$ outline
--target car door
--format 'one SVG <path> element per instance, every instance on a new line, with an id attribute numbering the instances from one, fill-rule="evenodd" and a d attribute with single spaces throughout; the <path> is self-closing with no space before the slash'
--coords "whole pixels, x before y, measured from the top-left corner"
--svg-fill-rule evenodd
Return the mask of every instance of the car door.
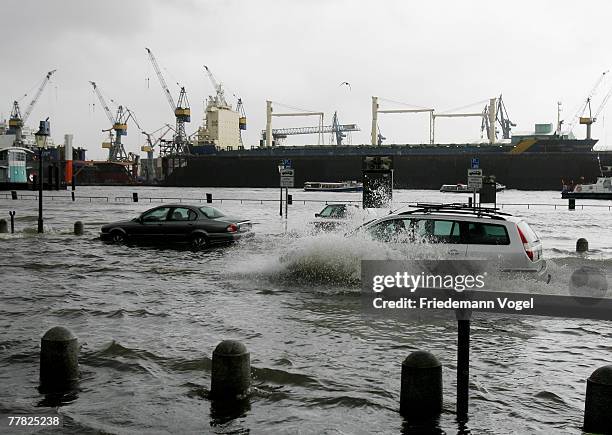
<path id="1" fill-rule="evenodd" d="M 410 224 L 410 220 L 403 217 L 393 217 L 378 222 L 368 227 L 367 232 L 372 239 L 387 243 L 408 243 L 412 241 L 410 231 L 409 233 Z"/>
<path id="2" fill-rule="evenodd" d="M 511 245 L 511 241 L 506 227 L 503 223 L 485 222 L 465 222 L 465 237 L 468 248 L 467 255 L 469 258 L 490 260 L 498 263 L 502 269 L 507 269 L 512 262 L 512 258 L 515 254 L 514 249 Z"/>
<path id="3" fill-rule="evenodd" d="M 182 241 L 187 240 L 195 228 L 197 217 L 197 213 L 189 208 L 185 207 L 173 207 L 170 212 L 165 226 L 166 230 L 165 233 L 167 237 L 173 240 Z"/>
<path id="4" fill-rule="evenodd" d="M 467 247 L 463 235 L 463 230 L 464 226 L 462 222 L 448 218 L 416 217 L 412 219 L 412 230 L 416 242 L 424 242 L 442 245 L 442 250 L 452 258 L 464 258 L 467 254 Z"/>
<path id="5" fill-rule="evenodd" d="M 165 236 L 165 226 L 170 208 L 171 207 L 159 207 L 145 212 L 140 218 L 139 225 L 134 229 L 136 237 L 144 239 L 155 240 L 163 239 Z"/>

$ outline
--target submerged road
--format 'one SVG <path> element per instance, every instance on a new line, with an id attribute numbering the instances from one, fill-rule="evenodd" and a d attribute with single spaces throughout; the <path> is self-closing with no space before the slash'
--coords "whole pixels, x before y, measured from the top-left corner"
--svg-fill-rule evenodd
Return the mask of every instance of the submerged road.
<path id="1" fill-rule="evenodd" d="M 9 210 L 16 210 L 16 235 L 0 234 L 0 384 L 0 414 L 35 413 L 44 397 L 37 392 L 40 336 L 54 325 L 71 328 L 82 344 L 80 392 L 61 408 L 66 433 L 110 432 L 187 433 L 288 433 L 401 433 L 403 419 L 398 415 L 401 361 L 416 349 L 432 351 L 442 363 L 445 398 L 440 427 L 448 433 L 458 432 L 455 414 L 456 323 L 440 321 L 429 323 L 397 319 L 364 321 L 358 296 L 361 259 L 403 259 L 416 255 L 412 247 L 398 248 L 360 239 L 347 239 L 340 234 L 311 235 L 307 223 L 324 204 L 296 202 L 300 199 L 360 199 L 360 194 L 309 194 L 296 190 L 287 223 L 278 216 L 278 203 L 214 203 L 229 214 L 252 219 L 256 236 L 235 246 L 205 251 L 107 245 L 96 239 L 101 224 L 135 216 L 153 205 L 145 202 L 45 201 L 45 235 L 36 235 L 37 201 L 0 199 L 0 218 L 8 219 Z M 497 315 L 488 314 L 472 320 L 469 429 L 474 433 L 581 433 L 586 378 L 597 368 L 610 363 L 612 326 L 609 322 Z M 511 206 L 503 210 L 522 215 L 540 235 L 555 278 L 555 291 L 564 292 L 573 271 L 584 265 L 596 267 L 612 277 L 612 213 L 606 207 L 571 211 L 564 208 Z M 207 396 L 210 384 L 212 350 L 221 340 L 238 339 L 250 349 L 255 391 L 248 408 L 233 420 L 213 414 Z M 277 199 L 277 189 L 184 189 L 138 188 L 139 196 L 203 198 L 208 191 L 216 197 Z M 564 203 L 557 192 L 505 191 L 498 196 L 500 203 Z M 457 201 L 461 196 L 430 191 L 395 191 L 396 200 Z M 134 188 L 82 188 L 77 188 L 78 195 L 130 197 Z M 506 291 L 549 292 L 545 284 L 508 280 Z M 591 252 L 585 257 L 573 253 L 579 236 L 589 239 Z M 84 237 L 73 236 L 72 224 L 79 219 L 85 223 Z"/>

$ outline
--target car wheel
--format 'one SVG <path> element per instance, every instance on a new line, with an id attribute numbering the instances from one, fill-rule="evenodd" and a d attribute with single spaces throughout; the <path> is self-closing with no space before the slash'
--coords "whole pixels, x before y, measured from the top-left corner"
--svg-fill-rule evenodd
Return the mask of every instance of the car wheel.
<path id="1" fill-rule="evenodd" d="M 191 240 L 191 244 L 192 248 L 197 249 L 195 250 L 203 249 L 208 246 L 208 240 L 206 236 L 199 234 L 197 234 L 193 236 Z"/>
<path id="2" fill-rule="evenodd" d="M 126 238 L 125 234 L 121 231 L 116 230 L 116 231 L 111 232 L 111 237 L 110 239 L 112 243 L 119 244 L 124 243 Z"/>

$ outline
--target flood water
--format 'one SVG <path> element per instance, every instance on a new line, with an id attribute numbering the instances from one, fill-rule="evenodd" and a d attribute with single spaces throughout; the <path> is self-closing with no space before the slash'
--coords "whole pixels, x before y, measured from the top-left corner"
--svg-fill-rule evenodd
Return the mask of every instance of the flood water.
<path id="1" fill-rule="evenodd" d="M 79 339 L 81 377 L 78 396 L 66 401 L 59 411 L 64 417 L 64 433 L 329 433 L 358 434 L 407 432 L 399 412 L 401 362 L 413 350 L 429 350 L 443 363 L 444 410 L 439 427 L 448 434 L 460 431 L 455 416 L 456 322 L 423 323 L 396 319 L 365 321 L 361 314 L 359 280 L 361 259 L 403 259 L 414 255 L 414 248 L 391 246 L 338 234 L 311 235 L 308 224 L 327 200 L 359 200 L 360 194 L 306 193 L 295 190 L 288 220 L 279 217 L 278 202 L 242 202 L 229 199 L 277 199 L 277 189 L 186 189 L 78 187 L 77 196 L 109 197 L 71 201 L 57 198 L 45 200 L 45 235 L 36 235 L 37 202 L 31 199 L 13 201 L 0 197 L 0 218 L 8 218 L 8 210 L 16 210 L 16 234 L 0 234 L 0 414 L 40 412 L 44 397 L 38 393 L 40 337 L 56 324 L 70 328 Z M 465 432 L 480 434 L 543 433 L 581 433 L 586 379 L 596 368 L 611 363 L 612 326 L 609 322 L 520 316 L 482 315 L 472 321 L 471 352 L 470 417 Z M 558 192 L 523 192 L 510 190 L 497 195 L 505 210 L 524 217 L 541 236 L 554 280 L 554 292 L 565 294 L 572 271 L 584 264 L 594 265 L 612 277 L 611 201 L 578 201 L 578 210 L 568 211 Z M 106 245 L 97 239 L 101 224 L 132 217 L 155 205 L 148 197 L 181 198 L 183 202 L 196 202 L 213 192 L 216 206 L 231 215 L 252 219 L 256 236 L 230 247 L 197 252 L 183 249 Z M 210 387 L 211 357 L 214 347 L 224 339 L 238 339 L 249 348 L 255 389 L 248 408 L 232 419 L 213 414 L 207 394 Z M 403 190 L 394 192 L 396 201 L 465 201 L 465 195 Z M 509 282 L 505 290 L 551 292 L 543 283 Z M 578 237 L 588 238 L 591 251 L 586 257 L 573 253 Z M 72 236 L 72 224 L 79 219 L 85 223 L 85 236 Z M 141 199 L 137 204 L 117 197 L 129 197 L 137 190 Z M 580 203 L 606 205 L 580 209 Z M 506 205 L 557 203 L 557 208 L 541 205 Z M 69 196 L 66 191 L 45 194 Z"/>

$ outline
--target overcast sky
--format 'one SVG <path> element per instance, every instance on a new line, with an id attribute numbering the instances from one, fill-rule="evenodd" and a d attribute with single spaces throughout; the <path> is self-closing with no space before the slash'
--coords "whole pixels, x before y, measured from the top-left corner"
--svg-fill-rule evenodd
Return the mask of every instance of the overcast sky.
<path id="1" fill-rule="evenodd" d="M 202 122 L 205 97 L 214 91 L 202 67 L 208 64 L 234 104 L 233 93 L 243 98 L 248 120 L 245 145 L 256 145 L 265 126 L 265 103 L 267 99 L 290 106 L 325 112 L 327 124 L 337 109 L 341 123 L 357 123 L 363 131 L 353 134 L 352 143 L 369 143 L 371 120 L 371 95 L 443 111 L 481 101 L 502 94 L 516 132 L 532 130 L 535 123 L 556 122 L 557 100 L 563 103 L 563 118 L 570 120 L 603 71 L 612 65 L 611 3 L 597 0 L 584 4 L 574 1 L 377 1 L 307 0 L 299 1 L 126 0 L 85 1 L 80 0 L 2 1 L 3 22 L 0 32 L 3 42 L 0 116 L 7 119 L 14 99 L 20 99 L 23 112 L 47 71 L 58 69 L 27 122 L 32 128 L 49 115 L 54 139 L 61 143 L 64 133 L 74 133 L 76 145 L 88 148 L 88 158 L 106 158 L 106 152 L 100 148 L 109 124 L 88 81 L 95 80 L 106 97 L 133 110 L 144 130 L 152 131 L 175 120 L 144 49 L 151 47 L 174 94 L 178 95 L 177 81 L 186 86 L 193 114 L 186 132 L 193 133 Z M 380 115 L 380 128 L 388 143 L 426 143 L 429 135 L 427 115 Z M 435 133 L 440 142 L 462 142 L 480 138 L 480 121 L 474 118 L 438 120 Z M 602 111 L 592 131 L 601 144 L 612 148 L 612 119 L 612 103 Z M 316 126 L 314 118 L 275 118 L 273 127 Z M 133 124 L 125 141 L 127 151 L 137 152 L 144 140 Z M 593 109 L 597 108 L 612 83 L 611 79 L 594 97 Z M 289 138 L 288 144 L 316 143 L 316 136 Z M 381 108 L 401 108 L 393 103 L 381 101 Z M 584 137 L 584 128 L 576 126 L 577 137 Z M 472 110 L 481 111 L 484 104 L 477 104 Z M 338 86 L 347 80 L 352 87 Z"/>

